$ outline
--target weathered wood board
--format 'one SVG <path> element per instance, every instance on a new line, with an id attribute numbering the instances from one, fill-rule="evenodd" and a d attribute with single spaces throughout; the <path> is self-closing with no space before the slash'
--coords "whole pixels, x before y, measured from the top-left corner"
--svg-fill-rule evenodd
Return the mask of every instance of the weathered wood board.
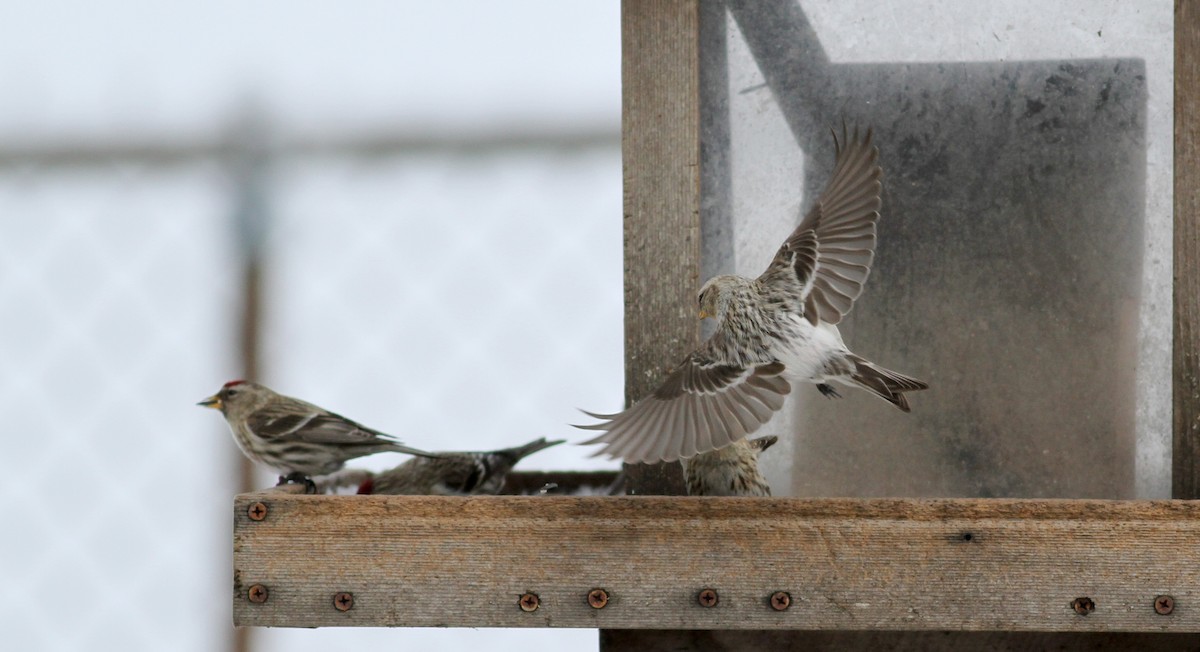
<path id="1" fill-rule="evenodd" d="M 322 626 L 581 627 L 647 629 L 960 630 L 1197 632 L 1200 622 L 1200 502 L 1004 500 L 663 498 L 657 497 L 479 497 L 310 496 L 263 492 L 238 496 L 235 507 L 233 619 L 240 625 L 307 627 Z M 597 587 L 608 592 L 606 607 L 589 607 L 587 594 Z M 775 611 L 768 600 L 776 591 L 790 594 L 790 608 Z M 717 592 L 717 605 L 702 607 L 696 597 L 705 588 Z M 1171 614 L 1156 613 L 1155 598 L 1168 595 L 1174 600 Z M 353 595 L 353 607 L 343 612 L 333 604 L 339 592 Z M 518 602 L 524 594 L 537 595 L 538 608 L 525 612 Z M 262 503 L 261 521 L 249 517 L 255 503 Z"/>
<path id="2" fill-rule="evenodd" d="M 1174 414 L 1173 467 L 1173 497 L 1191 499 L 1200 498 L 1200 114 L 1200 3 L 1193 0 L 1177 0 L 1175 6 L 1175 61 L 1174 242 L 1173 398 Z"/>
<path id="3" fill-rule="evenodd" d="M 700 257 L 700 195 L 699 74 L 698 57 L 699 19 L 698 0 L 636 2 L 622 1 L 622 140 L 624 211 L 625 396 L 630 405 L 652 392 L 672 368 L 699 343 L 699 322 L 695 297 L 699 289 Z M 679 464 L 626 465 L 625 470 L 634 493 L 683 494 L 684 488 Z"/>

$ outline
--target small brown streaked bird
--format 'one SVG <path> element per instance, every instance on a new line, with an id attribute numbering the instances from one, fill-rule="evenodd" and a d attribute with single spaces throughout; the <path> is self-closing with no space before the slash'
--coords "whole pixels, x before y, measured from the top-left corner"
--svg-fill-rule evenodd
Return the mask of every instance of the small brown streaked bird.
<path id="1" fill-rule="evenodd" d="M 201 401 L 197 405 L 221 410 L 241 451 L 251 460 L 275 469 L 281 473 L 280 483 L 303 482 L 310 492 L 316 490 L 310 476 L 329 474 L 341 469 L 347 460 L 382 452 L 395 452 L 427 457 L 431 454 L 405 445 L 390 436 L 307 402 L 280 394 L 258 383 L 241 380 L 235 380 L 224 384 L 216 394 Z"/>
<path id="2" fill-rule="evenodd" d="M 415 457 L 392 469 L 378 473 L 355 469 L 346 469 L 318 482 L 322 489 L 335 489 L 339 487 L 358 485 L 358 494 L 459 496 L 495 494 L 501 492 L 506 475 L 521 460 L 537 452 L 565 442 L 540 438 L 520 446 L 484 452 L 456 452 L 440 451 L 433 454 L 438 457 Z"/>
<path id="3" fill-rule="evenodd" d="M 598 452 L 631 463 L 670 462 L 725 447 L 757 431 L 780 410 L 794 382 L 814 383 L 825 396 L 837 396 L 830 381 L 864 389 L 907 413 L 910 409 L 905 393 L 929 388 L 925 382 L 883 368 L 849 351 L 836 327 L 861 293 L 873 261 L 882 184 L 877 148 L 871 144 L 871 130 L 861 138 L 857 129 L 848 138 L 844 126 L 841 140 L 834 134 L 836 161 L 832 178 L 812 208 L 775 254 L 765 273 L 754 279 L 732 275 L 716 276 L 704 284 L 698 296 L 700 318 L 713 317 L 717 322 L 715 333 L 673 370 L 657 390 L 625 411 L 609 415 L 586 413 L 602 422 L 579 427 L 603 432 L 583 444 L 604 444 Z"/>
<path id="4" fill-rule="evenodd" d="M 695 496 L 771 496 L 771 488 L 759 468 L 759 458 L 761 453 L 776 443 L 778 438 L 772 435 L 753 439 L 741 439 L 725 447 L 682 460 L 688 495 Z"/>

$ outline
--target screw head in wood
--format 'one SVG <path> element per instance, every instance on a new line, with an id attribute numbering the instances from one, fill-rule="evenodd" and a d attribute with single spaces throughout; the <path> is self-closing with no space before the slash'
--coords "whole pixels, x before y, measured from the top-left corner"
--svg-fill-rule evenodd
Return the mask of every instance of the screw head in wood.
<path id="1" fill-rule="evenodd" d="M 261 502 L 255 502 L 248 507 L 247 512 L 248 517 L 253 521 L 261 521 L 266 517 L 268 510 L 266 505 Z"/>
<path id="2" fill-rule="evenodd" d="M 697 596 L 697 600 L 700 605 L 707 608 L 717 606 L 719 599 L 717 592 L 709 587 L 700 591 Z"/>
<path id="3" fill-rule="evenodd" d="M 260 584 L 250 586 L 247 592 L 247 597 L 250 602 L 259 604 L 267 602 L 269 592 L 266 587 Z"/>
<path id="4" fill-rule="evenodd" d="M 1172 613 L 1174 608 L 1174 600 L 1172 596 L 1168 595 L 1158 595 L 1154 601 L 1154 608 L 1155 612 L 1161 615 L 1168 615 Z"/>
<path id="5" fill-rule="evenodd" d="M 1072 605 L 1073 610 L 1078 614 L 1082 616 L 1086 616 L 1094 611 L 1095 607 L 1095 603 L 1091 598 L 1085 597 L 1080 597 L 1073 600 Z"/>
<path id="6" fill-rule="evenodd" d="M 354 598 L 352 594 L 348 592 L 338 592 L 333 599 L 333 604 L 336 609 L 343 612 L 348 611 L 353 608 L 354 602 Z"/>
<path id="7" fill-rule="evenodd" d="M 526 593 L 519 597 L 519 605 L 522 611 L 528 612 L 532 612 L 537 610 L 540 604 L 539 597 L 533 593 Z"/>
<path id="8" fill-rule="evenodd" d="M 608 604 L 609 596 L 605 590 L 597 588 L 589 592 L 587 596 L 588 605 L 595 609 L 602 609 Z"/>
<path id="9" fill-rule="evenodd" d="M 791 602 L 791 598 L 789 593 L 782 591 L 778 591 L 771 595 L 769 599 L 769 603 L 772 608 L 777 611 L 786 611 L 790 606 Z"/>

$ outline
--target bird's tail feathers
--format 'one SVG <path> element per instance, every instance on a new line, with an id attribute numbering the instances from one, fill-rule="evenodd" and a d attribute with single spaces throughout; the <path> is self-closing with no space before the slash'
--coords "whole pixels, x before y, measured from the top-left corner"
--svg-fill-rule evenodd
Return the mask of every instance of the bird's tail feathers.
<path id="1" fill-rule="evenodd" d="M 520 460 L 535 453 L 550 447 L 560 444 L 565 443 L 565 440 L 548 440 L 543 437 L 520 446 L 494 451 L 492 454 L 506 459 L 511 465 L 515 465 Z"/>
<path id="2" fill-rule="evenodd" d="M 433 458 L 439 458 L 443 456 L 442 454 L 425 451 L 407 446 L 396 441 L 392 440 L 388 442 L 388 451 L 402 453 L 420 457 Z"/>
<path id="3" fill-rule="evenodd" d="M 878 366 L 865 359 L 851 354 L 850 359 L 854 366 L 854 370 L 850 377 L 856 384 L 865 389 L 891 403 L 904 412 L 910 412 L 910 407 L 904 393 L 928 389 L 928 384 L 924 382 Z"/>

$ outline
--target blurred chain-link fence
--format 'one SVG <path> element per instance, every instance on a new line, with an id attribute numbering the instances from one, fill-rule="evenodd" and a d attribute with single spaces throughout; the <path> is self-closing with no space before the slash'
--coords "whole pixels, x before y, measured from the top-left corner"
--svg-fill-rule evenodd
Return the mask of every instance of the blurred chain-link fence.
<path id="1" fill-rule="evenodd" d="M 618 406 L 622 390 L 620 153 L 616 133 L 420 144 L 416 147 L 370 138 L 342 146 L 268 148 L 259 173 L 240 179 L 220 147 L 39 152 L 0 156 L 0 360 L 0 410 L 6 416 L 9 470 L 4 476 L 3 522 L 14 526 L 2 545 L 6 612 L 0 622 L 13 649 L 229 649 L 233 644 L 230 609 L 231 498 L 238 489 L 238 455 L 221 417 L 192 405 L 246 368 L 239 346 L 245 292 L 243 229 L 234 227 L 251 182 L 262 222 L 259 375 L 264 382 L 430 449 L 481 449 L 513 445 L 537 436 L 572 437 L 576 406 Z M 593 632 L 268 631 L 252 634 L 249 649 L 311 649 L 367 643 L 443 645 L 458 639 L 517 645 L 530 636 L 555 647 L 595 646 Z M 563 445 L 530 458 L 531 468 L 600 468 L 584 449 Z M 362 463 L 372 469 L 396 464 L 401 457 L 383 454 Z"/>

